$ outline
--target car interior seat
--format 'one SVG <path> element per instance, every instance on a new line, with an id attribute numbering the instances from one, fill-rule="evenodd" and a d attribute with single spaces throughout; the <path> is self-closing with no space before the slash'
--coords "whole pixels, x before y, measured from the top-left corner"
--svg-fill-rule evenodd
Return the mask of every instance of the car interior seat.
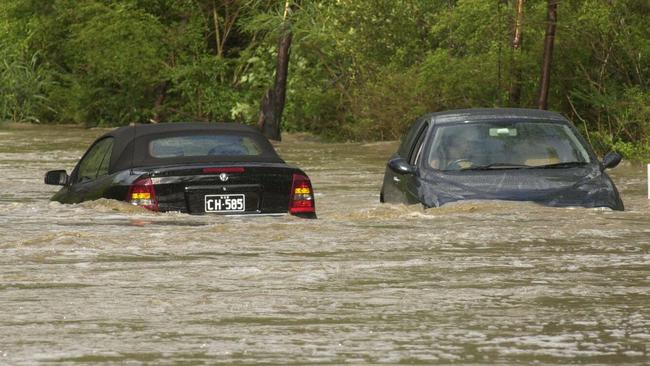
<path id="1" fill-rule="evenodd" d="M 536 153 L 532 155 L 527 156 L 524 162 L 525 165 L 536 166 L 541 165 L 556 164 L 561 162 L 558 154 L 556 150 L 551 147 L 547 147 L 547 148 Z"/>

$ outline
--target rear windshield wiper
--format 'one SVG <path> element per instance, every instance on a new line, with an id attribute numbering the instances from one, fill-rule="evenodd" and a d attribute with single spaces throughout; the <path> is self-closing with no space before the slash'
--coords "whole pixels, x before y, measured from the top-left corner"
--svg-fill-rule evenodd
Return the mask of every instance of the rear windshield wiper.
<path id="1" fill-rule="evenodd" d="M 583 162 L 573 161 L 571 162 L 566 162 L 550 164 L 545 165 L 531 166 L 531 168 L 538 168 L 547 169 L 562 168 L 577 167 L 586 165 L 589 163 Z"/>
<path id="2" fill-rule="evenodd" d="M 460 170 L 480 170 L 501 169 L 521 169 L 530 168 L 531 166 L 523 164 L 503 163 L 492 163 L 490 164 L 473 166 L 461 169 Z"/>

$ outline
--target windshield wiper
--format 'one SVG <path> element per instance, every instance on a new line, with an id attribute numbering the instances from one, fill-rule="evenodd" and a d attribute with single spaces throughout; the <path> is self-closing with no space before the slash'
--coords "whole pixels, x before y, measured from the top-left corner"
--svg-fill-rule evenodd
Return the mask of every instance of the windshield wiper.
<path id="1" fill-rule="evenodd" d="M 588 164 L 589 163 L 583 162 L 574 161 L 570 162 L 566 162 L 550 164 L 545 165 L 533 166 L 530 168 L 539 168 L 545 169 L 564 168 L 575 167 L 584 166 Z"/>
<path id="2" fill-rule="evenodd" d="M 503 163 L 492 163 L 490 164 L 473 166 L 461 169 L 460 170 L 480 170 L 501 169 L 521 169 L 530 168 L 531 166 L 523 164 Z"/>
<path id="3" fill-rule="evenodd" d="M 530 166 L 532 165 L 509 163 L 494 163 L 483 165 L 478 165 L 460 169 L 461 171 L 472 170 L 479 170 L 502 169 L 547 169 L 566 168 L 583 166 L 589 164 L 585 162 L 572 161 L 572 162 L 555 163 L 551 164 Z"/>

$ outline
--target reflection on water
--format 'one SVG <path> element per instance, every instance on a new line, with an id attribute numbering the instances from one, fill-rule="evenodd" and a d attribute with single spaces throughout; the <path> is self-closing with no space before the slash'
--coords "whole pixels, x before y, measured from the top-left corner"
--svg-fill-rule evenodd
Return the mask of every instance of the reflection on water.
<path id="1" fill-rule="evenodd" d="M 70 170 L 85 148 L 102 130 L 43 129 L 0 130 L 0 167 L 4 177 L 0 194 L 0 364 L 27 365 L 41 363 L 88 364 L 345 363 L 628 364 L 650 363 L 650 223 L 644 168 L 626 165 L 612 172 L 629 211 L 548 208 L 527 203 L 467 202 L 436 209 L 378 204 L 378 192 L 385 160 L 395 149 L 395 143 L 357 144 L 331 144 L 290 136 L 277 147 L 284 158 L 303 167 L 313 179 L 320 220 L 303 220 L 292 217 L 233 217 L 154 214 L 123 203 L 106 200 L 66 206 L 47 200 L 57 188 L 41 184 L 45 170 L 64 168 Z"/>

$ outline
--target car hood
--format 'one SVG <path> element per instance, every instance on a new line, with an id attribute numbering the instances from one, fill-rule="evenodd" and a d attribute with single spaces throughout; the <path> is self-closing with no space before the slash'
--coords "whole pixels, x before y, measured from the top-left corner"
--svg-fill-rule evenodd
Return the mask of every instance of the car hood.
<path id="1" fill-rule="evenodd" d="M 448 172 L 428 170 L 420 175 L 418 190 L 425 206 L 434 207 L 461 200 L 505 200 L 530 201 L 555 206 L 608 207 L 615 210 L 623 210 L 623 205 L 618 193 L 610 178 L 598 166 L 594 164 L 583 167 L 547 169 L 497 169 L 491 170 Z"/>

